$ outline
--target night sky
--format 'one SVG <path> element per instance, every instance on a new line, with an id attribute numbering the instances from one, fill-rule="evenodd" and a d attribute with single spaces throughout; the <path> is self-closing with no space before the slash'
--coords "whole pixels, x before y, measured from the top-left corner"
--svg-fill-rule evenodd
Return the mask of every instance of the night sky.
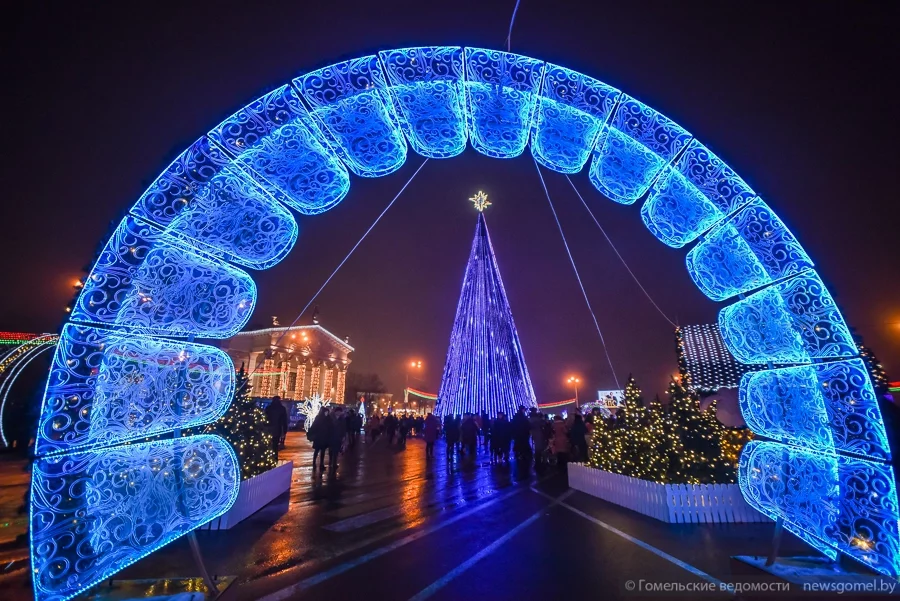
<path id="1" fill-rule="evenodd" d="M 419 45 L 503 46 L 514 1 L 338 2 L 19 2 L 3 16 L 9 30 L 3 38 L 5 121 L 3 212 L 6 288 L 0 299 L 0 329 L 53 332 L 62 324 L 75 281 L 110 227 L 163 168 L 192 141 L 252 99 L 306 71 L 382 49 Z M 685 127 L 729 163 L 777 212 L 808 250 L 848 319 L 880 357 L 894 379 L 900 379 L 900 263 L 896 177 L 899 164 L 896 72 L 900 59 L 894 2 L 607 2 L 522 0 L 512 37 L 512 50 L 582 71 L 637 97 Z M 452 160 L 430 162 L 320 296 L 321 324 L 355 345 L 353 371 L 378 372 L 395 394 L 402 390 L 405 362 L 414 357 L 426 362 L 421 387 L 436 391 L 477 216 L 467 198 L 481 188 L 495 204 L 485 213 L 539 403 L 568 398 L 564 377 L 577 372 L 591 392 L 614 384 L 529 154 L 511 161 L 488 159 L 470 150 Z M 631 371 L 647 393 L 660 392 L 676 366 L 671 327 L 651 306 L 616 258 L 561 175 L 544 173 L 621 380 Z M 254 274 L 261 296 L 251 324 L 289 323 L 422 161 L 414 152 L 400 172 L 374 181 L 353 177 L 350 194 L 336 209 L 315 218 L 299 218 L 300 238 L 291 256 L 272 270 Z M 684 268 L 684 255 L 657 242 L 639 220 L 639 204 L 623 207 L 602 197 L 588 182 L 586 168 L 574 180 L 630 265 L 667 314 L 685 324 L 714 321 L 718 307 L 694 287 Z"/>

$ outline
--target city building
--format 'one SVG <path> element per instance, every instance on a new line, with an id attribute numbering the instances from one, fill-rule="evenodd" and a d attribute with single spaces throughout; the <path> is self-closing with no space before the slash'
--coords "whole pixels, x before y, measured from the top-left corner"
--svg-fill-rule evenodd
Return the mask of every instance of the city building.
<path id="1" fill-rule="evenodd" d="M 346 386 L 346 376 L 351 360 L 349 355 L 355 350 L 344 340 L 317 324 L 288 327 L 273 327 L 242 332 L 220 343 L 221 348 L 227 352 L 238 370 L 243 365 L 245 370 L 250 373 L 252 389 L 251 397 L 268 400 L 277 395 L 287 401 L 303 401 L 313 396 L 332 403 L 343 403 Z"/>

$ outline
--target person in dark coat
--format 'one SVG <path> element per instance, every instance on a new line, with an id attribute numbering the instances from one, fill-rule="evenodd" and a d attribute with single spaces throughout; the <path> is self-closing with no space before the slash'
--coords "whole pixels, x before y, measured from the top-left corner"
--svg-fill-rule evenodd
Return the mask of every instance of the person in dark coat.
<path id="1" fill-rule="evenodd" d="M 531 449 L 529 442 L 530 434 L 530 424 L 526 412 L 525 407 L 520 406 L 516 414 L 510 422 L 514 444 L 514 454 L 517 459 L 530 459 Z"/>
<path id="2" fill-rule="evenodd" d="M 503 412 L 499 412 L 496 419 L 492 422 L 492 436 L 491 440 L 492 448 L 492 460 L 500 461 L 502 459 L 507 462 L 509 461 L 510 445 L 512 438 L 512 428 L 510 423 Z"/>
<path id="3" fill-rule="evenodd" d="M 586 440 L 587 428 L 581 415 L 576 414 L 572 425 L 569 432 L 569 436 L 571 443 L 571 452 L 573 461 L 578 462 L 587 457 L 586 446 Z"/>
<path id="4" fill-rule="evenodd" d="M 460 426 L 460 436 L 462 448 L 474 457 L 476 452 L 477 444 L 477 436 L 479 429 L 473 415 L 467 412 Z"/>
<path id="5" fill-rule="evenodd" d="M 448 460 L 451 457 L 454 450 L 459 441 L 460 432 L 459 429 L 459 422 L 456 420 L 454 415 L 449 415 L 445 417 L 445 423 L 444 428 L 446 439 Z"/>
<path id="6" fill-rule="evenodd" d="M 287 433 L 288 418 L 287 411 L 281 401 L 279 396 L 274 396 L 264 412 L 266 416 L 269 431 L 272 436 L 272 445 L 276 462 L 278 459 L 278 453 L 282 438 Z"/>
<path id="7" fill-rule="evenodd" d="M 329 413 L 328 407 L 321 409 L 307 430 L 307 436 L 312 443 L 314 451 L 312 468 L 315 469 L 317 460 L 319 458 L 321 471 L 325 469 L 325 459 L 326 451 L 329 447 L 333 427 L 333 423 Z"/>
<path id="8" fill-rule="evenodd" d="M 491 449 L 490 443 L 491 441 L 491 435 L 492 421 L 486 412 L 483 412 L 481 418 L 481 426 L 484 446 L 490 451 Z"/>
<path id="9" fill-rule="evenodd" d="M 346 420 L 342 410 L 339 408 L 334 411 L 332 423 L 332 427 L 328 444 L 329 458 L 329 471 L 332 476 L 336 473 L 339 455 L 343 449 L 344 442 L 347 432 Z"/>
<path id="10" fill-rule="evenodd" d="M 434 444 L 440 433 L 441 425 L 440 420 L 430 412 L 423 423 L 423 433 L 426 446 L 426 458 L 430 458 L 434 457 Z"/>

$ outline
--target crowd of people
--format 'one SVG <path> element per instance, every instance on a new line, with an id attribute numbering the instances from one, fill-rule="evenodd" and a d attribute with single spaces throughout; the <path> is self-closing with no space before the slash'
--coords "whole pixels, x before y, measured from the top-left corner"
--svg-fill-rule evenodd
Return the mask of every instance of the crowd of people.
<path id="1" fill-rule="evenodd" d="M 545 415 L 533 408 L 520 407 L 512 417 L 500 412 L 492 419 L 487 413 L 444 416 L 443 421 L 432 413 L 425 416 L 403 413 L 374 414 L 365 421 L 364 433 L 369 443 L 374 444 L 380 439 L 388 446 L 405 448 L 408 437 L 423 437 L 425 444 L 426 459 L 433 459 L 435 445 L 442 436 L 445 440 L 448 458 L 474 458 L 481 452 L 489 455 L 491 463 L 509 463 L 511 456 L 515 461 L 533 463 L 537 470 L 553 463 L 563 469 L 569 461 L 586 461 L 588 454 L 588 447 L 593 424 L 593 415 L 582 416 L 576 409 L 566 417 Z M 313 469 L 333 474 L 337 471 L 340 454 L 356 446 L 363 432 L 364 417 L 355 410 L 343 405 L 325 406 L 305 424 L 306 434 L 313 447 Z M 283 444 L 286 431 L 287 415 L 277 396 L 266 409 L 276 453 Z"/>

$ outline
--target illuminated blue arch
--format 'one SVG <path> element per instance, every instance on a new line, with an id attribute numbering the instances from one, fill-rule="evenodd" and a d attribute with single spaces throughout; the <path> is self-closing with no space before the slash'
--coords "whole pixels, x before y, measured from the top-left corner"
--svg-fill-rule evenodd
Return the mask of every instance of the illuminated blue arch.
<path id="1" fill-rule="evenodd" d="M 256 287 L 246 269 L 268 268 L 285 257 L 299 231 L 286 206 L 308 216 L 332 209 L 349 192 L 350 176 L 379 177 L 396 171 L 406 160 L 408 149 L 432 159 L 461 154 L 467 143 L 486 157 L 514 158 L 530 145 L 534 160 L 559 173 L 577 173 L 589 163 L 589 180 L 603 195 L 621 204 L 642 203 L 641 218 L 655 237 L 675 249 L 699 240 L 686 257 L 688 272 L 703 293 L 717 301 L 739 298 L 721 309 L 718 320 L 727 346 L 740 361 L 770 366 L 741 380 L 741 407 L 749 424 L 769 441 L 754 442 L 742 456 L 738 479 L 747 501 L 832 558 L 843 552 L 888 575 L 900 572 L 897 498 L 882 419 L 846 324 L 803 247 L 773 211 L 733 170 L 677 123 L 632 97 L 587 76 L 525 56 L 478 48 L 428 47 L 386 51 L 310 72 L 248 104 L 190 147 L 160 175 L 117 228 L 91 272 L 62 336 L 43 406 L 32 497 L 32 557 L 36 599 L 62 601 L 228 509 L 237 491 L 236 465 L 229 446 L 214 437 L 193 437 L 123 446 L 133 435 L 137 418 L 111 409 L 137 403 L 145 412 L 138 417 L 161 434 L 216 419 L 226 407 L 234 371 L 217 350 L 177 338 L 226 338 L 246 325 L 256 301 Z M 136 515 L 134 502 L 124 495 L 118 504 L 63 506 L 50 494 L 73 481 L 114 491 L 124 484 L 98 481 L 112 463 L 126 475 L 170 465 L 176 484 L 173 504 L 190 492 L 180 458 L 189 450 L 199 460 L 191 465 L 217 484 L 216 498 L 174 518 L 147 544 L 99 544 L 113 516 Z M 83 559 L 68 544 L 78 541 L 95 554 Z M 71 516 L 88 510 L 94 520 L 89 527 Z M 152 394 L 131 383 L 156 382 Z M 176 394 L 189 381 L 193 396 Z M 166 404 L 166 393 L 186 404 Z"/>

